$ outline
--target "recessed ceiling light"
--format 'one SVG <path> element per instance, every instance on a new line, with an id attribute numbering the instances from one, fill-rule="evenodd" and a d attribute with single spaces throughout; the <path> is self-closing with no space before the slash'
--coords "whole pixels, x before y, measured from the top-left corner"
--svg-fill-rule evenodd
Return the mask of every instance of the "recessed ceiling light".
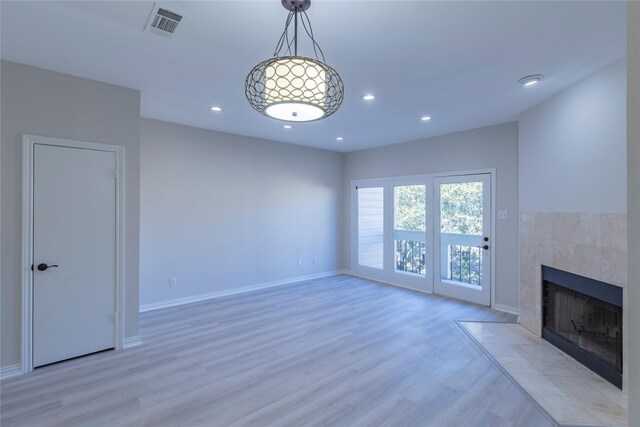
<path id="1" fill-rule="evenodd" d="M 282 127 L 285 129 L 290 129 L 293 127 L 290 125 L 283 125 Z"/>
<path id="2" fill-rule="evenodd" d="M 340 137 L 336 137 L 336 141 L 343 141 L 344 139 L 345 138 L 338 136 Z"/>
<path id="3" fill-rule="evenodd" d="M 221 112 L 222 110 L 222 108 L 218 106 L 214 106 L 210 107 L 210 110 L 214 112 Z"/>
<path id="4" fill-rule="evenodd" d="M 366 101 L 370 101 L 375 99 L 375 96 L 372 94 L 364 94 L 366 95 L 362 96 L 362 99 Z"/>
<path id="5" fill-rule="evenodd" d="M 425 115 L 427 116 L 422 116 L 421 119 L 421 121 L 429 121 L 431 120 L 431 116 Z"/>
<path id="6" fill-rule="evenodd" d="M 544 77 L 542 74 L 536 74 L 532 75 L 526 76 L 520 79 L 519 78 L 519 82 L 525 87 L 528 87 L 533 86 L 540 82 Z"/>

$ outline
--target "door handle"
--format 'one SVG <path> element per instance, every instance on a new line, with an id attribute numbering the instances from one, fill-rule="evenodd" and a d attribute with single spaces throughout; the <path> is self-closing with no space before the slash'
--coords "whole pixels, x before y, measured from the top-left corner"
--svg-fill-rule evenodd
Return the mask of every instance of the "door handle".
<path id="1" fill-rule="evenodd" d="M 477 246 L 477 248 L 482 248 L 480 249 L 488 250 L 489 248 L 489 246 L 488 245 L 484 245 L 482 246 Z"/>
<path id="2" fill-rule="evenodd" d="M 41 271 L 45 271 L 49 268 L 60 267 L 57 265 L 48 265 L 45 263 L 40 263 L 37 267 L 38 270 Z"/>

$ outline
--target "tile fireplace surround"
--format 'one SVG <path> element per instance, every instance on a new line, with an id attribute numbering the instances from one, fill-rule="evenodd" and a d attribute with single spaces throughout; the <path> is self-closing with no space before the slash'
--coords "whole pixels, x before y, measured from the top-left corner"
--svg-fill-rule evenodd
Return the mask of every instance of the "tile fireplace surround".
<path id="1" fill-rule="evenodd" d="M 542 279 L 541 266 L 545 265 L 608 283 L 625 288 L 627 280 L 627 215 L 618 213 L 587 213 L 521 212 L 519 217 L 520 291 L 520 323 L 540 337 L 542 328 Z M 623 323 L 623 361 L 627 360 L 626 323 Z M 626 391 L 627 366 L 623 363 L 623 386 Z M 622 301 L 626 301 L 626 291 Z"/>

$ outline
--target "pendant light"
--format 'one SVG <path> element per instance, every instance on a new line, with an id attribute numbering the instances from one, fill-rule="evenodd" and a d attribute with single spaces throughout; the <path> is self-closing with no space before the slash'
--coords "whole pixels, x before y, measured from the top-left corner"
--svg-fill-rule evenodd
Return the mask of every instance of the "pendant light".
<path id="1" fill-rule="evenodd" d="M 289 11 L 285 24 L 285 28 L 276 46 L 274 57 L 264 61 L 255 66 L 248 75 L 245 82 L 245 94 L 252 107 L 259 112 L 269 117 L 284 121 L 301 122 L 312 121 L 325 118 L 336 112 L 342 104 L 344 93 L 343 83 L 337 72 L 331 67 L 327 65 L 322 51 L 313 36 L 313 30 L 306 11 L 310 6 L 311 0 L 281 0 L 283 7 Z M 298 28 L 300 24 L 312 42 L 315 59 L 298 55 Z M 293 25 L 293 36 L 288 35 L 291 22 Z"/>

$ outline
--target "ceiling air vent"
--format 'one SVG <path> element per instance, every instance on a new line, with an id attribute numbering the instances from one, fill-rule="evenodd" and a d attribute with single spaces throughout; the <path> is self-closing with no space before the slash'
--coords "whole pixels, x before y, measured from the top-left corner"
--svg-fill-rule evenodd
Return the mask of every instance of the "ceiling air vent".
<path id="1" fill-rule="evenodd" d="M 154 3 L 154 7 L 147 23 L 146 30 L 167 37 L 172 37 L 183 17 L 177 13 L 161 7 Z"/>

